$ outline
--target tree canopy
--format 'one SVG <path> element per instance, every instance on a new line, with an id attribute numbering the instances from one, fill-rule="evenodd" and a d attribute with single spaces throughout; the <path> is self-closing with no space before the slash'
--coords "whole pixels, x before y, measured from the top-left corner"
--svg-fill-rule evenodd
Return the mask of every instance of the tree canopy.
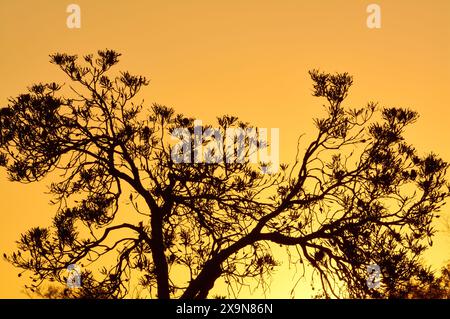
<path id="1" fill-rule="evenodd" d="M 31 274 L 31 290 L 51 281 L 65 283 L 68 264 L 79 264 L 83 267 L 82 288 L 70 292 L 78 297 L 93 298 L 123 298 L 136 285 L 158 298 L 206 299 L 219 278 L 235 290 L 253 280 L 263 289 L 267 279 L 280 263 L 273 252 L 275 246 L 286 247 L 288 261 L 303 269 L 299 276 L 308 274 L 317 279 L 326 297 L 393 297 L 414 279 L 430 278 L 431 272 L 421 264 L 420 255 L 432 242 L 434 220 L 449 194 L 446 172 L 449 165 L 435 154 L 423 155 L 404 140 L 403 133 L 419 116 L 408 108 L 378 106 L 372 102 L 358 109 L 343 105 L 354 79 L 347 73 L 328 74 L 317 70 L 310 71 L 314 96 L 325 100 L 325 115 L 314 120 L 316 133 L 303 149 L 297 144 L 297 155 L 293 163 L 281 165 L 277 173 L 267 174 L 260 168 L 268 163 L 255 164 L 246 159 L 240 162 L 180 163 L 173 160 L 170 135 L 177 127 L 187 128 L 194 141 L 194 119 L 177 113 L 173 108 L 157 104 L 148 107 L 136 95 L 150 82 L 144 77 L 111 70 L 119 61 L 120 54 L 111 50 L 103 50 L 94 55 L 52 54 L 51 61 L 69 77 L 69 84 L 35 84 L 27 92 L 11 99 L 6 107 L 0 109 L 0 165 L 5 168 L 11 181 L 28 183 L 51 179 L 50 190 L 56 210 L 51 227 L 35 227 L 20 236 L 17 251 L 5 257 L 15 266 Z M 217 126 L 222 133 L 228 128 L 257 129 L 233 116 L 226 115 L 217 118 Z M 381 284 L 378 289 L 370 289 L 367 282 L 367 265 L 379 265 Z M 246 138 L 243 143 L 247 146 L 253 142 Z M 258 143 L 259 148 L 271 146 Z"/>

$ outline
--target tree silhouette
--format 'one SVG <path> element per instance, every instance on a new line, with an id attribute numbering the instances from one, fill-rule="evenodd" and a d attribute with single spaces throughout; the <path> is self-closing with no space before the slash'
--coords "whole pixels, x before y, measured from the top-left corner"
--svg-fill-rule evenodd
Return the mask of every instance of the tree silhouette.
<path id="1" fill-rule="evenodd" d="M 390 297 L 412 278 L 429 274 L 418 259 L 433 237 L 432 222 L 449 193 L 445 176 L 448 165 L 436 155 L 421 156 L 402 137 L 405 128 L 417 119 L 417 113 L 403 108 L 378 108 L 374 102 L 357 109 L 344 108 L 343 103 L 354 80 L 347 74 L 327 74 L 315 70 L 310 72 L 314 96 L 326 98 L 326 116 L 315 119 L 316 135 L 301 153 L 299 145 L 295 162 L 291 165 L 282 164 L 276 173 L 264 174 L 260 169 L 269 163 L 252 164 L 247 158 L 242 162 L 196 163 L 178 163 L 172 159 L 171 131 L 180 127 L 188 128 L 194 140 L 193 119 L 176 113 L 172 108 L 156 104 L 147 109 L 135 96 L 149 80 L 126 72 L 114 73 L 110 68 L 118 63 L 120 55 L 109 49 L 79 58 L 75 55 L 51 54 L 51 62 L 61 68 L 71 80 L 69 86 L 54 83 L 33 85 L 27 93 L 10 99 L 8 106 L 0 109 L 0 164 L 5 167 L 10 180 L 24 183 L 37 182 L 48 176 L 52 181 L 49 189 L 57 209 L 51 228 L 35 227 L 20 236 L 17 252 L 5 256 L 13 265 L 31 273 L 33 289 L 49 281 L 65 282 L 66 268 L 71 264 L 83 265 L 82 287 L 70 293 L 85 298 L 122 298 L 137 284 L 159 298 L 206 298 L 219 277 L 231 288 L 240 288 L 253 279 L 264 289 L 267 278 L 278 264 L 273 254 L 274 247 L 279 245 L 287 248 L 289 260 L 319 280 L 325 296 L 370 297 Z M 367 265 L 378 264 L 381 271 L 381 287 L 371 290 L 367 284 Z M 218 126 L 222 134 L 229 127 L 253 128 L 229 115 L 218 118 Z M 246 138 L 245 147 L 253 142 Z M 260 148 L 269 146 L 259 142 Z"/>
<path id="2" fill-rule="evenodd" d="M 424 274 L 418 278 L 413 278 L 405 285 L 391 295 L 392 298 L 425 299 L 450 299 L 450 264 L 448 264 L 442 268 L 439 275 L 437 277 L 436 275 Z"/>

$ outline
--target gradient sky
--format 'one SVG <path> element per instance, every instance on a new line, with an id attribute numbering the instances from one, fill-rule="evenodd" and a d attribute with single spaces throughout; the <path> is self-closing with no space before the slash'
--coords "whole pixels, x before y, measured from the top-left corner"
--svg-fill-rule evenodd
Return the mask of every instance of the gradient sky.
<path id="1" fill-rule="evenodd" d="M 25 91 L 26 87 L 36 82 L 65 81 L 62 72 L 48 62 L 50 53 L 59 52 L 85 54 L 106 48 L 114 49 L 124 54 L 117 68 L 144 75 L 151 79 L 151 84 L 140 94 L 148 104 L 155 102 L 174 107 L 178 111 L 208 122 L 223 114 L 232 114 L 261 127 L 280 128 L 281 161 L 292 162 L 298 136 L 306 132 L 306 139 L 311 138 L 313 131 L 312 118 L 321 114 L 323 101 L 311 96 L 311 85 L 307 71 L 313 68 L 331 72 L 348 72 L 356 78 L 346 104 L 356 107 L 376 100 L 383 106 L 408 106 L 421 114 L 420 119 L 405 135 L 423 153 L 434 151 L 450 162 L 450 0 L 422 1 L 350 1 L 324 0 L 320 1 L 252 0 L 202 1 L 198 0 L 158 1 L 110 1 L 0 0 L 0 39 L 2 46 L 0 53 L 0 106 L 7 104 L 7 98 Z M 33 226 L 49 224 L 55 210 L 47 204 L 51 198 L 45 194 L 47 183 L 24 185 L 8 182 L 4 172 L 0 170 L 0 252 L 11 252 L 20 233 Z M 21 292 L 24 281 L 17 277 L 17 270 L 1 259 L 0 264 L 0 298 L 27 297 Z M 434 245 L 424 257 L 436 270 L 450 259 L 450 230 L 438 234 Z M 294 274 L 282 267 L 274 277 L 270 297 L 288 297 Z M 366 6 L 374 2 L 381 6 L 382 29 L 368 29 L 366 25 Z M 81 8 L 81 29 L 68 29 L 66 25 L 66 6 L 76 2 Z M 448 206 L 435 226 L 443 231 L 450 219 Z M 296 296 L 308 296 L 307 284 L 297 288 Z"/>

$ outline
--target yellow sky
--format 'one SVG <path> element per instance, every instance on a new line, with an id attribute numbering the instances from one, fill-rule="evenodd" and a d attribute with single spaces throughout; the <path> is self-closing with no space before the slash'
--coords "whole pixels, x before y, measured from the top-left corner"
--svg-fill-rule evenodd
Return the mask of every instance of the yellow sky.
<path id="1" fill-rule="evenodd" d="M 312 136 L 312 118 L 320 113 L 322 102 L 311 96 L 311 84 L 306 71 L 316 68 L 332 72 L 350 72 L 356 79 L 346 104 L 358 107 L 373 99 L 382 105 L 411 107 L 421 113 L 421 118 L 407 133 L 409 140 L 423 152 L 433 151 L 450 161 L 449 122 L 450 110 L 450 1 L 365 1 L 241 0 L 213 1 L 142 1 L 81 0 L 63 1 L 1 0 L 0 5 L 0 71 L 0 105 L 5 105 L 7 97 L 18 94 L 34 82 L 65 81 L 63 74 L 47 62 L 49 53 L 62 52 L 83 54 L 106 48 L 116 49 L 123 54 L 119 68 L 151 78 L 151 84 L 141 95 L 149 103 L 156 102 L 172 106 L 179 111 L 207 122 L 222 114 L 234 114 L 261 127 L 280 127 L 280 142 L 281 160 L 286 162 L 293 159 L 297 137 L 303 133 Z M 48 204 L 45 184 L 21 185 L 7 182 L 4 172 L 0 172 L 0 252 L 10 252 L 19 234 L 32 226 L 48 224 L 54 211 Z M 21 293 L 23 281 L 17 278 L 17 271 L 2 260 L 0 264 L 0 297 L 24 297 Z M 428 261 L 438 268 L 449 258 L 450 233 L 439 235 L 433 247 L 426 255 Z M 293 274 L 282 270 L 274 277 L 271 297 L 289 297 Z M 366 6 L 373 2 L 381 6 L 382 28 L 376 30 L 366 28 Z M 72 2 L 81 7 L 81 29 L 67 29 L 66 24 L 66 8 Z M 450 219 L 448 209 L 441 215 Z M 444 220 L 436 226 L 443 228 Z"/>

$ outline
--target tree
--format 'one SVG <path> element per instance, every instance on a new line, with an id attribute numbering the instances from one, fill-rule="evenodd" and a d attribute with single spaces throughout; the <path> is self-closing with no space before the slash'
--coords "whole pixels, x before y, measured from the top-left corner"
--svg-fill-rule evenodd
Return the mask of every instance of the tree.
<path id="1" fill-rule="evenodd" d="M 427 274 L 418 278 L 412 278 L 406 285 L 396 292 L 389 296 L 393 298 L 424 299 L 450 299 L 450 264 L 448 264 L 442 268 L 439 276 Z"/>
<path id="2" fill-rule="evenodd" d="M 0 162 L 6 169 L 10 180 L 25 183 L 42 181 L 47 175 L 53 179 L 50 190 L 57 208 L 51 228 L 36 227 L 21 235 L 17 252 L 5 256 L 13 265 L 31 273 L 33 289 L 49 281 L 65 282 L 65 270 L 70 263 L 84 266 L 82 288 L 77 291 L 77 297 L 100 298 L 123 298 L 136 282 L 159 298 L 206 298 L 218 279 L 222 279 L 231 287 L 241 287 L 253 279 L 262 285 L 278 264 L 272 253 L 276 244 L 287 248 L 290 262 L 312 269 L 312 276 L 319 279 L 325 296 L 382 297 L 390 295 L 414 276 L 428 273 L 419 262 L 420 255 L 431 241 L 434 231 L 431 223 L 450 192 L 445 177 L 448 165 L 435 154 L 420 156 L 413 146 L 406 143 L 402 135 L 406 127 L 417 119 L 418 113 L 404 108 L 378 108 L 375 103 L 355 109 L 342 106 L 354 79 L 349 74 L 329 74 L 314 70 L 310 72 L 314 96 L 324 98 L 327 103 L 325 117 L 315 119 L 316 135 L 301 154 L 299 145 L 297 157 L 292 165 L 282 164 L 276 173 L 265 174 L 260 170 L 271 163 L 255 165 L 248 160 L 251 139 L 244 139 L 247 157 L 243 162 L 181 163 L 173 160 L 170 135 L 177 128 L 187 128 L 192 138 L 187 140 L 194 148 L 194 120 L 156 103 L 149 109 L 135 99 L 138 92 L 149 83 L 146 78 L 123 72 L 114 75 L 110 69 L 119 61 L 120 54 L 108 49 L 79 59 L 76 55 L 51 54 L 51 62 L 63 70 L 72 82 L 69 88 L 55 83 L 32 85 L 29 92 L 10 99 L 8 105 L 0 110 Z M 370 289 L 366 283 L 367 265 L 379 264 L 382 283 L 379 289 Z M 222 134 L 230 127 L 253 128 L 231 116 L 218 117 L 218 126 Z M 257 141 L 258 148 L 269 147 Z"/>

